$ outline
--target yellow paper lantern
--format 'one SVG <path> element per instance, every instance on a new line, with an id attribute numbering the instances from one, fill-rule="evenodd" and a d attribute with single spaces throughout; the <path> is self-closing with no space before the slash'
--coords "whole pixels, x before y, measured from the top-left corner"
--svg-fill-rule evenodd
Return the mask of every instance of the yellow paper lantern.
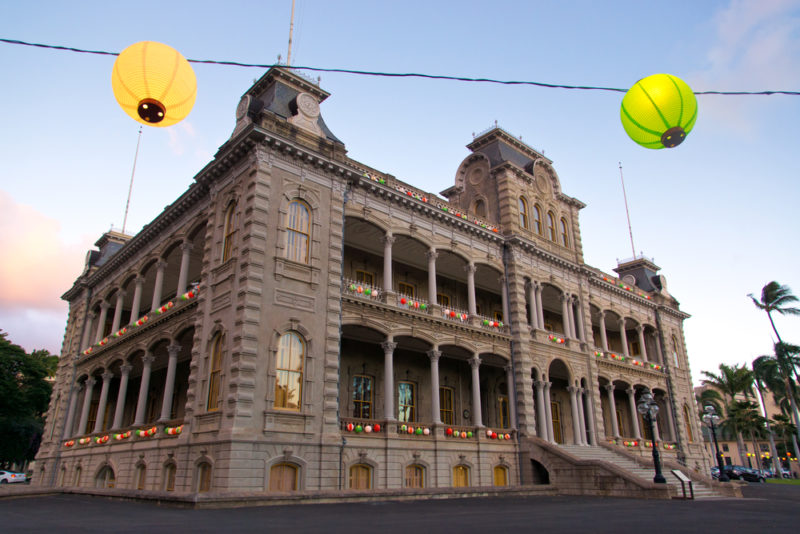
<path id="1" fill-rule="evenodd" d="M 197 89 L 196 77 L 188 61 L 176 50 L 164 44 L 150 41 L 144 41 L 132 45 L 121 52 L 115 62 L 112 73 L 112 88 L 117 101 L 122 109 L 131 117 L 138 122 L 152 126 L 164 127 L 174 125 L 188 116 L 195 102 Z"/>
<path id="2" fill-rule="evenodd" d="M 691 89 L 683 80 L 668 74 L 655 74 L 638 81 L 625 95 L 622 101 L 620 114 L 623 127 L 632 140 L 644 147 L 654 149 L 671 148 L 681 144 L 695 124 L 698 110 L 696 98 Z"/>

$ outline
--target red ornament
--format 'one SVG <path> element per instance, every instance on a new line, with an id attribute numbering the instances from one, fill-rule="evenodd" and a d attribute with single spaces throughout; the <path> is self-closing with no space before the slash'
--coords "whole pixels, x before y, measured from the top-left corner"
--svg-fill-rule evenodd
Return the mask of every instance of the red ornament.
<path id="1" fill-rule="evenodd" d="M 451 428 L 447 428 L 446 431 L 446 435 L 448 436 L 452 436 L 453 434 L 453 429 Z"/>
<path id="2" fill-rule="evenodd" d="M 505 436 L 504 436 L 506 440 L 509 440 L 511 438 L 510 434 L 505 434 Z"/>
<path id="3" fill-rule="evenodd" d="M 373 431 L 376 432 L 380 432 L 381 428 L 379 424 L 375 424 L 373 427 Z"/>
<path id="4" fill-rule="evenodd" d="M 492 432 L 491 437 L 493 439 L 497 439 L 497 435 L 498 436 L 496 432 Z"/>
<path id="5" fill-rule="evenodd" d="M 400 301 L 401 305 L 405 305 L 407 302 L 407 301 L 404 297 L 400 299 Z"/>
<path id="6" fill-rule="evenodd" d="M 453 318 L 456 316 L 456 312 L 454 311 L 450 311 L 450 317 Z"/>
<path id="7" fill-rule="evenodd" d="M 354 428 L 354 425 L 352 423 L 348 423 L 346 426 L 347 431 L 351 431 L 352 432 Z"/>
<path id="8" fill-rule="evenodd" d="M 408 434 L 413 434 L 414 432 L 414 428 L 410 426 L 407 429 Z"/>

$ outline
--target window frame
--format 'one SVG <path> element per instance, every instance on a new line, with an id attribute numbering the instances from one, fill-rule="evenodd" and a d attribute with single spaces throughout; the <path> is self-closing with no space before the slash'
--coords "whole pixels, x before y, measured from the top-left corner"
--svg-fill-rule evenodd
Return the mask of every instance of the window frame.
<path id="1" fill-rule="evenodd" d="M 541 213 L 541 209 L 537 204 L 533 204 L 533 229 L 537 235 L 543 235 L 543 223 Z"/>
<path id="2" fill-rule="evenodd" d="M 299 489 L 300 468 L 295 464 L 288 462 L 279 462 L 271 466 L 270 469 L 269 483 L 268 490 L 272 492 L 291 492 L 298 491 Z M 291 488 L 287 489 L 283 487 L 283 481 L 285 480 L 284 471 L 291 471 L 294 475 Z M 275 477 L 276 473 L 281 475 L 279 477 Z"/>
<path id="3" fill-rule="evenodd" d="M 449 307 L 450 305 L 450 296 L 446 294 L 441 293 L 437 293 L 437 304 L 444 307 Z"/>
<path id="4" fill-rule="evenodd" d="M 452 471 L 453 481 L 453 487 L 470 487 L 470 467 L 463 464 L 459 464 L 454 466 Z"/>
<path id="5" fill-rule="evenodd" d="M 293 412 L 302 412 L 304 371 L 305 361 L 307 354 L 307 344 L 304 338 L 299 332 L 293 331 L 289 331 L 282 334 L 278 342 L 278 346 L 275 359 L 275 389 L 273 403 L 273 408 L 279 410 Z M 296 339 L 299 343 L 300 348 L 299 363 L 298 370 L 292 369 L 288 367 L 281 367 L 282 364 L 290 365 L 294 355 L 290 353 L 284 357 L 284 350 L 292 351 L 292 346 L 285 346 L 285 339 L 287 344 L 290 343 L 292 338 Z M 289 399 L 292 397 L 287 393 L 289 392 L 288 385 L 292 376 L 297 378 L 298 390 L 296 408 L 289 406 Z M 282 404 L 280 401 L 279 394 L 281 385 L 281 381 L 285 376 L 287 388 Z"/>
<path id="6" fill-rule="evenodd" d="M 373 471 L 372 466 L 362 463 L 355 464 L 350 467 L 349 472 L 348 489 L 364 490 L 368 490 L 372 489 L 373 483 L 372 485 Z M 366 487 L 354 486 L 354 481 L 366 480 Z M 354 475 L 359 475 L 359 474 L 363 476 L 356 476 L 354 480 Z"/>
<path id="7" fill-rule="evenodd" d="M 547 238 L 554 243 L 558 241 L 557 240 L 555 221 L 556 220 L 553 212 L 549 211 L 547 213 Z"/>
<path id="8" fill-rule="evenodd" d="M 207 391 L 206 412 L 218 411 L 220 409 L 222 361 L 223 357 L 223 349 L 225 338 L 224 333 L 218 332 L 212 340 L 212 349 L 209 361 L 209 374 Z"/>
<path id="9" fill-rule="evenodd" d="M 206 461 L 198 463 L 196 470 L 197 482 L 197 493 L 206 493 L 211 491 L 212 479 L 211 475 L 212 471 L 212 467 L 210 463 Z"/>
<path id="10" fill-rule="evenodd" d="M 562 216 L 560 219 L 560 233 L 561 245 L 567 248 L 569 247 L 569 243 L 568 226 L 566 219 Z"/>
<path id="11" fill-rule="evenodd" d="M 403 380 L 398 382 L 397 387 L 397 401 L 398 421 L 403 422 L 416 422 L 417 410 L 416 382 Z M 411 394 L 411 404 L 405 404 L 401 403 L 401 394 L 402 386 L 409 386 Z M 407 412 L 410 407 L 410 414 Z"/>
<path id="12" fill-rule="evenodd" d="M 307 265 L 311 264 L 311 247 L 313 216 L 313 212 L 309 204 L 301 199 L 297 198 L 290 201 L 287 209 L 285 231 L 286 229 L 286 238 L 285 259 Z M 305 218 L 302 217 L 302 213 L 297 213 L 301 209 L 305 210 Z M 300 241 L 297 240 L 299 236 Z"/>
<path id="13" fill-rule="evenodd" d="M 233 247 L 233 243 L 235 239 L 237 231 L 237 222 L 236 212 L 237 202 L 233 200 L 228 203 L 224 216 L 221 262 L 226 262 L 232 257 Z"/>
<path id="14" fill-rule="evenodd" d="M 362 270 L 357 269 L 355 272 L 355 276 L 356 282 L 366 284 L 374 287 L 374 278 L 375 276 L 373 272 Z"/>
<path id="15" fill-rule="evenodd" d="M 519 220 L 520 226 L 528 231 L 530 229 L 529 220 L 529 214 L 528 205 L 527 201 L 524 196 L 520 196 L 518 200 Z"/>
<path id="16" fill-rule="evenodd" d="M 374 414 L 373 409 L 373 377 L 369 375 L 359 373 L 352 376 L 352 385 L 353 417 L 361 419 L 372 419 Z M 358 390 L 356 387 L 356 380 L 360 378 L 367 381 L 368 385 L 369 400 L 359 399 L 356 396 Z M 365 405 L 367 407 L 366 416 L 364 409 Z"/>
<path id="17" fill-rule="evenodd" d="M 410 464 L 405 467 L 404 480 L 404 488 L 421 489 L 425 488 L 425 478 L 426 470 L 424 466 L 419 464 Z"/>
<path id="18" fill-rule="evenodd" d="M 440 410 L 440 418 L 443 424 L 451 425 L 455 425 L 455 388 L 448 386 L 440 386 L 439 390 Z M 447 399 L 449 393 L 449 408 L 448 406 Z"/>
<path id="19" fill-rule="evenodd" d="M 398 281 L 398 294 L 406 296 L 411 298 L 415 298 L 416 290 L 416 286 L 412 284 L 406 282 Z"/>

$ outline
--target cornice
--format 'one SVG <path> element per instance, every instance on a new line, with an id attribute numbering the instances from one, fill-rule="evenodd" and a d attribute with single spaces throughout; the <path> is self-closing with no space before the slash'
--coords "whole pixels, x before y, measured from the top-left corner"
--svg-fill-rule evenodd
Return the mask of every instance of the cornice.
<path id="1" fill-rule="evenodd" d="M 567 204 L 575 207 L 579 209 L 579 210 L 585 208 L 587 205 L 575 198 L 567 195 L 561 192 L 557 192 L 555 196 L 559 200 Z"/>
<path id="2" fill-rule="evenodd" d="M 512 246 L 516 246 L 520 248 L 524 251 L 541 258 L 551 263 L 553 263 L 577 273 L 582 273 L 583 267 L 579 264 L 577 264 L 544 250 L 540 248 L 533 242 L 519 235 L 515 235 L 506 238 L 506 243 Z"/>

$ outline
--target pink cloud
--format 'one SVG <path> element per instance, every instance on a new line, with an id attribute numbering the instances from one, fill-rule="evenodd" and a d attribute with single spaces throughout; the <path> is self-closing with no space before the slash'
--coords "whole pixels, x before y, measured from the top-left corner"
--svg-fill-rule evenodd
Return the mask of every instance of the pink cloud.
<path id="1" fill-rule="evenodd" d="M 0 248 L 2 255 L 0 262 L 0 311 L 32 309 L 43 311 L 64 311 L 67 307 L 60 297 L 73 283 L 82 270 L 85 255 L 91 244 L 88 239 L 83 243 L 66 243 L 61 236 L 61 226 L 59 222 L 29 206 L 17 203 L 8 193 L 0 190 Z"/>

